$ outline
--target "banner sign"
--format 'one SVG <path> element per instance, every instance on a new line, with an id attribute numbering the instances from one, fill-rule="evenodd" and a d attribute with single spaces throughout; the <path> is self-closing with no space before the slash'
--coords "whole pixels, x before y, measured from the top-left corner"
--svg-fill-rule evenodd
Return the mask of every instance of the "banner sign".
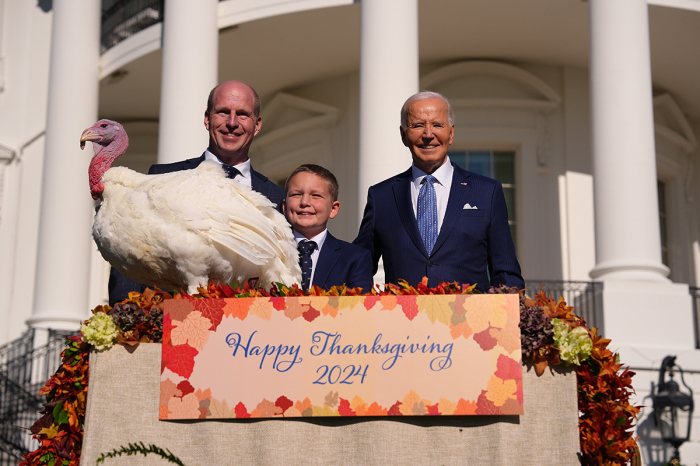
<path id="1" fill-rule="evenodd" d="M 304 416 L 497 415 L 523 414 L 523 397 L 518 294 L 494 294 L 487 295 L 401 295 L 341 297 L 239 298 L 215 299 L 172 299 L 165 302 L 160 408 L 160 419 L 262 418 Z"/>

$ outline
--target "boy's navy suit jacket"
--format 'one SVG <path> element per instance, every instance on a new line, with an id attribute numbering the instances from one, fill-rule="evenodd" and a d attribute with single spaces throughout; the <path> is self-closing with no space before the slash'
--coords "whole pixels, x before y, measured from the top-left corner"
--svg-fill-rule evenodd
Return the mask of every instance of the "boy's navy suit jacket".
<path id="1" fill-rule="evenodd" d="M 386 283 L 398 283 L 398 279 L 404 279 L 411 285 L 419 284 L 424 276 L 428 276 L 430 288 L 442 282 L 476 283 L 479 290 L 486 291 L 489 286 L 504 285 L 525 288 L 511 235 L 502 185 L 498 181 L 462 169 L 453 164 L 454 172 L 446 212 L 432 253 L 428 255 L 421 238 L 412 205 L 410 190 L 411 178 L 411 169 L 369 188 L 367 202 L 358 235 L 353 243 L 367 249 L 372 253 L 374 270 L 376 273 L 379 257 L 383 257 Z"/>
<path id="2" fill-rule="evenodd" d="M 361 287 L 365 293 L 372 289 L 373 283 L 372 258 L 370 252 L 363 248 L 335 238 L 328 232 L 319 255 L 313 277 L 312 284 L 327 290 L 333 286 L 340 286 L 344 284 L 349 288 Z"/>

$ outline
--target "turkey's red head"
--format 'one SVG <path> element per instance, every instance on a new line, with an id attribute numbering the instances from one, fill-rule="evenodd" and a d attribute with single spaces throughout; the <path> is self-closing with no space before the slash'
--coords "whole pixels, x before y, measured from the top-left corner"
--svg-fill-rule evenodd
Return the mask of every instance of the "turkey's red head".
<path id="1" fill-rule="evenodd" d="M 120 123 L 106 119 L 102 119 L 94 125 L 83 132 L 80 139 L 80 148 L 84 149 L 86 140 L 92 142 L 95 154 L 92 159 L 89 169 L 89 177 L 91 193 L 93 199 L 98 199 L 104 190 L 104 186 L 102 182 L 102 175 L 110 168 L 113 161 L 125 152 L 129 144 L 129 140 L 124 128 Z"/>

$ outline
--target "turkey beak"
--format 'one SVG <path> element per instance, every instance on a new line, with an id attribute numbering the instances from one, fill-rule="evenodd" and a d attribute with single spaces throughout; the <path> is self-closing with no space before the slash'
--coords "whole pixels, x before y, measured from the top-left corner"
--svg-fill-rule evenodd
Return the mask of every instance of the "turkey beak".
<path id="1" fill-rule="evenodd" d="M 86 140 L 87 141 L 91 141 L 95 140 L 100 136 L 97 134 L 92 132 L 91 129 L 86 129 L 82 134 L 80 140 L 80 146 L 81 150 L 84 149 Z"/>

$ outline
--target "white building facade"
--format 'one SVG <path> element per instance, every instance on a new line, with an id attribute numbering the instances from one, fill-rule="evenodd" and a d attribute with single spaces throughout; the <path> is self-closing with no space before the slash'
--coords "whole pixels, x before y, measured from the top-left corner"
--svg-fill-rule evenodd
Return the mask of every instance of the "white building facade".
<path id="1" fill-rule="evenodd" d="M 79 134 L 101 117 L 121 121 L 129 133 L 131 147 L 119 163 L 145 173 L 151 164 L 199 157 L 208 142 L 202 119 L 209 90 L 218 82 L 235 78 L 251 84 L 262 97 L 263 128 L 250 150 L 253 167 L 275 181 L 281 181 L 301 163 L 318 163 L 335 173 L 340 183 L 341 214 L 328 225 L 335 236 L 351 241 L 357 233 L 368 187 L 409 167 L 411 159 L 399 136 L 399 108 L 407 96 L 426 88 L 449 98 L 456 112 L 455 140 L 450 154 L 454 162 L 503 182 L 518 255 L 526 282 L 593 282 L 597 306 L 591 318 L 635 372 L 636 404 L 645 406 L 638 428 L 645 464 L 659 464 L 669 458 L 650 419 L 650 390 L 664 355 L 674 354 L 692 388 L 700 391 L 700 363 L 696 316 L 700 282 L 700 87 L 700 0 L 246 0 L 129 0 L 40 0 L 35 2 L 0 0 L 0 345 L 20 337 L 27 328 L 74 328 L 97 305 L 106 303 L 108 269 L 90 238 L 94 208 L 86 177 L 91 150 L 79 151 Z M 700 422 L 695 421 L 692 440 L 680 449 L 683 463 L 700 462 Z"/>

